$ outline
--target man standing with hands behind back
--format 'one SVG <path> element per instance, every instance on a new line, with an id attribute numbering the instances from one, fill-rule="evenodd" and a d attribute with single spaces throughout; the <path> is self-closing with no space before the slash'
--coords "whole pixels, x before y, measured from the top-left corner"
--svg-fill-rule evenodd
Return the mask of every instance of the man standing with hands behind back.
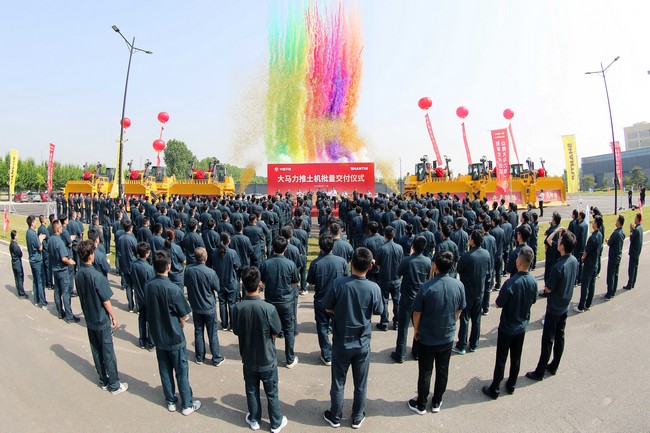
<path id="1" fill-rule="evenodd" d="M 636 214 L 634 224 L 630 224 L 630 243 L 629 254 L 628 277 L 628 284 L 622 288 L 628 290 L 634 288 L 636 282 L 639 260 L 643 245 L 643 227 L 641 226 L 643 214 L 640 212 Z"/>

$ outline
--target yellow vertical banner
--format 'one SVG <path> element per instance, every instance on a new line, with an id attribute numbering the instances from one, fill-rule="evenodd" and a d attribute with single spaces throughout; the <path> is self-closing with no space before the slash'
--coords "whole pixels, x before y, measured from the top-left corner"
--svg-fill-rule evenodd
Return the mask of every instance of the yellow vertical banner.
<path id="1" fill-rule="evenodd" d="M 10 200 L 12 200 L 15 192 L 15 186 L 17 174 L 18 158 L 18 151 L 14 149 L 11 149 L 10 154 L 10 160 L 9 183 L 9 188 Z"/>
<path id="2" fill-rule="evenodd" d="M 119 165 L 119 159 L 121 150 L 121 146 L 124 143 L 120 143 L 118 137 L 118 150 L 115 167 L 116 167 L 111 190 L 107 192 L 109 193 L 111 198 L 116 198 L 119 194 L 119 183 L 120 181 L 124 182 L 123 175 L 123 170 L 120 174 Z M 109 181 L 110 183 L 110 178 Z"/>
<path id="3" fill-rule="evenodd" d="M 579 177 L 578 158 L 575 137 L 574 135 L 566 135 L 562 137 L 566 162 L 567 180 L 567 193 L 571 194 L 577 192 L 579 189 Z"/>

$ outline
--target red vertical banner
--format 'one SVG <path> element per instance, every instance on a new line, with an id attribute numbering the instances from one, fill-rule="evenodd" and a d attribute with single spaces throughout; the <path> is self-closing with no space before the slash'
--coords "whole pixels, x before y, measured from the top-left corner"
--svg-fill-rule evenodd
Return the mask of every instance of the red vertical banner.
<path id="1" fill-rule="evenodd" d="M 618 179 L 618 184 L 620 189 L 623 189 L 623 177 L 622 158 L 620 146 L 620 143 L 617 141 L 613 143 L 610 143 L 613 149 L 615 157 L 615 172 Z"/>
<path id="2" fill-rule="evenodd" d="M 463 121 L 462 123 L 462 133 L 467 157 L 468 163 L 470 166 L 472 163 L 472 161 L 467 139 L 465 125 Z"/>
<path id="3" fill-rule="evenodd" d="M 515 141 L 512 129 L 512 127 L 511 123 L 509 123 L 508 128 L 512 142 L 513 149 L 518 163 L 520 162 L 519 159 Z"/>
<path id="4" fill-rule="evenodd" d="M 510 167 L 509 154 L 509 146 L 508 133 L 507 129 L 491 130 L 492 138 L 495 156 L 495 166 L 497 182 L 496 192 L 502 194 L 510 194 L 509 179 L 509 171 Z"/>
<path id="5" fill-rule="evenodd" d="M 442 166 L 442 160 L 436 140 L 433 131 L 430 120 L 430 119 L 428 112 L 425 116 L 427 129 L 433 146 L 437 161 L 437 166 L 440 167 Z"/>
<path id="6" fill-rule="evenodd" d="M 53 187 L 53 180 L 54 158 L 54 154 L 55 146 L 53 143 L 49 143 L 49 152 L 48 165 L 47 180 L 47 184 L 48 194 L 51 195 Z"/>

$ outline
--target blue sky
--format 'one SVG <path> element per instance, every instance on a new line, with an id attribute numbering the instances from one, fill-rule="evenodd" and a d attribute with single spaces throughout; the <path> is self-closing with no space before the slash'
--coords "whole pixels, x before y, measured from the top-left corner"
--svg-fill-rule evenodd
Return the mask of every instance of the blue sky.
<path id="1" fill-rule="evenodd" d="M 650 19 L 650 1 L 517 1 L 513 0 L 417 1 L 358 0 L 357 4 L 363 21 L 364 47 L 362 93 L 357 119 L 371 159 L 391 160 L 397 175 L 401 157 L 403 174 L 424 154 L 434 155 L 417 101 L 422 96 L 432 97 L 431 119 L 441 152 L 452 157 L 452 170 L 464 173 L 466 164 L 459 119 L 454 114 L 460 104 L 470 109 L 466 124 L 473 160 L 486 155 L 493 160 L 489 130 L 507 126 L 501 114 L 505 108 L 514 109 L 513 128 L 521 159 L 545 157 L 550 173 L 560 174 L 564 166 L 560 135 L 576 134 L 579 157 L 607 152 L 611 134 L 602 78 L 583 74 L 621 55 L 608 74 L 616 137 L 623 143 L 623 126 L 650 119 L 650 58 L 646 25 Z M 118 2 L 12 2 L 4 5 L 0 35 L 3 66 L 0 71 L 0 153 L 16 147 L 24 157 L 46 158 L 48 142 L 57 144 L 56 159 L 65 162 L 97 162 L 114 165 L 128 52 L 122 39 L 110 29 L 115 23 L 128 38 L 136 36 L 136 46 L 153 51 L 154 55 L 136 54 L 133 59 L 126 115 L 132 120 L 124 159 L 136 162 L 155 157 L 151 143 L 159 135 L 158 111 L 168 111 L 171 117 L 162 138 L 182 138 L 199 157 L 215 156 L 238 165 L 256 163 L 260 174 L 266 173 L 260 126 L 263 116 L 264 75 L 268 61 L 267 30 L 269 11 L 275 1 Z"/>

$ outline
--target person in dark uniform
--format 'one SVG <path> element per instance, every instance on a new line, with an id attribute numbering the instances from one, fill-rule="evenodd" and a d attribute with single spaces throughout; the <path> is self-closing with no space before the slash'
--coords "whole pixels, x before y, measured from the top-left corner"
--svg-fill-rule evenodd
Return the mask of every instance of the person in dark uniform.
<path id="1" fill-rule="evenodd" d="M 186 344 L 183 328 L 190 315 L 191 309 L 180 288 L 169 280 L 168 275 L 171 268 L 171 260 L 167 251 L 163 250 L 154 254 L 153 265 L 156 276 L 145 284 L 145 306 L 147 313 L 147 320 L 156 349 L 156 353 L 161 381 L 168 411 L 175 412 L 178 399 L 175 395 L 174 376 L 176 380 L 181 400 L 183 415 L 188 415 L 201 408 L 201 402 L 192 398 L 192 390 L 189 383 Z"/>
<path id="2" fill-rule="evenodd" d="M 616 228 L 612 233 L 607 243 L 609 248 L 608 252 L 607 275 L 607 291 L 603 298 L 606 300 L 611 300 L 615 295 L 617 290 L 619 269 L 622 256 L 622 251 L 625 235 L 622 228 L 625 223 L 625 218 L 623 215 L 619 215 L 616 221 Z"/>
<path id="3" fill-rule="evenodd" d="M 639 259 L 643 245 L 643 228 L 641 225 L 643 217 L 643 213 L 636 213 L 634 224 L 630 224 L 630 243 L 629 254 L 628 277 L 628 283 L 622 288 L 628 290 L 634 288 L 636 282 L 638 269 Z M 645 187 L 641 190 L 645 192 Z"/>
<path id="4" fill-rule="evenodd" d="M 330 226 L 330 231 L 333 237 L 334 241 L 333 254 L 343 258 L 349 263 L 352 257 L 354 250 L 350 243 L 345 240 L 341 238 L 341 225 L 338 223 L 331 223 Z"/>
<path id="5" fill-rule="evenodd" d="M 603 222 L 602 217 L 596 215 L 592 224 L 592 233 L 587 242 L 585 250 L 580 258 L 583 264 L 583 270 L 581 280 L 581 295 L 578 305 L 573 307 L 573 311 L 577 313 L 582 313 L 590 309 L 595 291 L 596 269 L 598 258 L 598 252 L 602 246 L 603 240 L 601 230 Z"/>
<path id="6" fill-rule="evenodd" d="M 39 236 L 44 234 L 45 236 L 42 242 L 43 251 L 46 252 L 42 254 L 43 258 L 43 269 L 44 287 L 47 289 L 53 289 L 52 274 L 51 267 L 49 261 L 49 254 L 47 254 L 48 248 L 47 248 L 49 237 L 50 232 L 48 229 L 46 224 L 47 220 L 45 216 L 41 214 L 39 217 L 39 222 L 40 224 L 38 228 L 37 233 Z"/>
<path id="7" fill-rule="evenodd" d="M 540 357 L 536 369 L 530 372 L 526 373 L 526 377 L 535 381 L 542 381 L 547 370 L 551 375 L 555 375 L 559 366 L 564 349 L 566 320 L 569 306 L 573 293 L 578 266 L 577 260 L 572 254 L 576 240 L 574 234 L 560 227 L 551 237 L 559 236 L 558 249 L 561 257 L 553 267 L 548 280 L 545 284 L 544 292 L 547 293 L 547 304 L 543 328 Z M 549 363 L 552 352 L 553 360 Z"/>
<path id="8" fill-rule="evenodd" d="M 179 286 L 182 292 L 184 281 L 184 273 L 186 257 L 181 247 L 174 242 L 175 238 L 175 231 L 170 228 L 165 231 L 164 236 L 165 243 L 164 246 L 168 252 L 171 260 L 171 268 L 169 274 L 169 280 Z"/>
<path id="9" fill-rule="evenodd" d="M 531 235 L 528 240 L 527 244 L 533 251 L 534 257 L 533 255 L 533 260 L 531 264 L 531 271 L 536 269 L 537 256 L 538 242 L 538 234 L 539 230 L 538 219 L 538 215 L 534 211 L 531 215 L 531 221 L 529 225 L 531 229 Z"/>
<path id="10" fill-rule="evenodd" d="M 578 215 L 575 234 L 576 238 L 576 246 L 573 252 L 574 255 L 578 261 L 578 272 L 576 284 L 581 284 L 582 276 L 582 267 L 583 267 L 581 259 L 584 252 L 588 237 L 589 237 L 589 229 L 585 221 L 586 215 L 584 211 L 580 211 Z"/>
<path id="11" fill-rule="evenodd" d="M 91 213 L 92 215 L 91 208 L 91 202 L 90 195 L 86 194 L 84 197 L 83 201 L 84 205 L 84 217 L 86 225 L 91 223 Z"/>
<path id="12" fill-rule="evenodd" d="M 490 231 L 492 225 L 490 217 L 488 217 L 482 222 L 483 236 L 483 240 L 481 247 L 487 251 L 490 257 L 485 283 L 481 309 L 482 310 L 481 314 L 486 317 L 489 313 L 490 296 L 493 286 L 495 270 L 495 264 L 497 256 L 497 249 L 496 240 Z"/>
<path id="13" fill-rule="evenodd" d="M 98 271 L 105 277 L 107 277 L 110 270 L 110 265 L 100 243 L 100 238 L 101 234 L 99 229 L 91 228 L 88 232 L 88 240 L 91 240 L 95 246 L 94 254 L 93 267 Z"/>
<path id="14" fill-rule="evenodd" d="M 126 290 L 127 304 L 129 312 L 134 312 L 135 308 L 132 277 L 132 263 L 135 261 L 137 252 L 137 242 L 135 237 L 133 234 L 133 223 L 129 220 L 125 220 L 122 225 L 124 233 L 119 239 L 116 246 L 119 252 L 119 256 L 120 272 L 121 276 L 124 281 Z"/>
<path id="15" fill-rule="evenodd" d="M 110 299 L 113 295 L 107 279 L 93 267 L 95 247 L 95 242 L 89 239 L 81 242 L 77 248 L 78 256 L 82 263 L 76 276 L 76 285 L 82 310 L 85 318 L 88 336 L 96 370 L 98 374 L 101 388 L 109 390 L 115 396 L 129 389 L 128 383 L 120 382 L 117 367 L 117 363 L 113 343 L 113 332 L 117 332 L 118 324 L 112 308 Z"/>
<path id="16" fill-rule="evenodd" d="M 234 334 L 238 336 L 239 350 L 242 360 L 248 413 L 246 415 L 245 420 L 252 430 L 259 430 L 262 410 L 259 389 L 261 381 L 264 388 L 268 404 L 269 415 L 272 432 L 279 433 L 288 423 L 287 417 L 282 415 L 278 394 L 278 382 L 277 359 L 275 344 L 275 339 L 282 334 L 281 322 L 276 307 L 260 299 L 260 272 L 255 266 L 242 269 L 242 279 L 246 296 L 234 307 L 232 324 Z"/>
<path id="17" fill-rule="evenodd" d="M 333 238 L 329 235 L 322 235 L 319 239 L 320 254 L 310 265 L 307 277 L 307 283 L 313 286 L 314 294 L 314 311 L 316 328 L 321 355 L 320 356 L 321 362 L 327 366 L 331 366 L 332 354 L 332 346 L 328 334 L 329 330 L 332 325 L 332 318 L 326 311 L 323 300 L 337 278 L 349 275 L 349 265 L 343 258 L 336 256 L 332 253 L 334 242 Z"/>
<path id="18" fill-rule="evenodd" d="M 206 248 L 202 238 L 197 232 L 198 223 L 196 219 L 190 218 L 187 225 L 187 232 L 183 238 L 182 247 L 187 259 L 187 265 L 195 264 L 196 260 L 194 254 L 197 247 L 201 247 Z"/>
<path id="19" fill-rule="evenodd" d="M 382 313 L 384 306 L 380 289 L 377 284 L 367 280 L 365 276 L 373 261 L 372 253 L 367 248 L 361 247 L 354 252 L 351 262 L 352 275 L 338 278 L 331 289 L 326 293 L 323 303 L 327 311 L 333 316 L 332 376 L 330 394 L 330 409 L 324 412 L 323 417 L 332 427 L 339 427 L 343 408 L 345 383 L 348 370 L 351 365 L 354 385 L 354 397 L 352 411 L 352 428 L 360 428 L 366 416 L 365 407 L 370 360 L 371 318 L 373 314 L 378 315 Z"/>
<path id="20" fill-rule="evenodd" d="M 511 277 L 518 273 L 518 270 L 516 266 L 517 257 L 519 256 L 519 252 L 523 247 L 527 245 L 527 242 L 530 237 L 530 226 L 527 224 L 523 224 L 516 228 L 515 234 L 516 232 L 517 246 L 510 252 L 506 268 L 506 272 L 510 274 Z"/>
<path id="21" fill-rule="evenodd" d="M 545 232 L 545 238 L 544 243 L 546 258 L 544 273 L 544 280 L 546 284 L 550 276 L 550 272 L 560 256 L 557 246 L 559 238 L 552 234 L 560 228 L 561 216 L 558 212 L 554 212 L 551 219 L 549 228 Z"/>
<path id="22" fill-rule="evenodd" d="M 458 336 L 458 342 L 452 349 L 453 352 L 463 356 L 466 352 L 466 348 L 468 345 L 468 334 L 469 324 L 471 320 L 471 332 L 469 336 L 469 352 L 475 352 L 478 346 L 480 334 L 480 326 L 485 279 L 488 272 L 490 257 L 488 252 L 481 247 L 483 240 L 483 233 L 479 230 L 474 230 L 470 238 L 470 250 L 462 254 L 459 260 L 457 270 L 460 276 L 460 281 L 464 284 L 466 304 L 461 315 Z"/>
<path id="23" fill-rule="evenodd" d="M 462 283 L 455 278 L 450 277 L 449 273 L 455 264 L 453 254 L 449 251 L 442 251 L 435 259 L 432 269 L 434 277 L 422 286 L 415 298 L 413 305 L 414 336 L 419 343 L 417 398 L 411 399 L 408 403 L 409 408 L 420 415 L 425 415 L 432 373 L 435 363 L 436 375 L 432 403 L 432 412 L 436 413 L 441 411 L 442 399 L 447 385 L 449 364 L 453 342 L 456 330 L 456 323 L 466 305 L 464 288 Z"/>
<path id="24" fill-rule="evenodd" d="M 494 268 L 495 282 L 494 289 L 499 291 L 502 281 L 502 274 L 504 262 L 503 263 L 504 249 L 504 243 L 505 233 L 500 224 L 501 218 L 499 215 L 496 219 L 492 219 L 492 228 L 489 233 L 495 238 L 496 246 L 496 254 L 494 258 Z"/>
<path id="25" fill-rule="evenodd" d="M 450 238 L 452 231 L 451 225 L 442 225 L 441 230 L 442 237 L 442 241 L 436 245 L 434 258 L 440 254 L 444 251 L 451 251 L 454 261 L 452 268 L 449 272 L 450 277 L 455 278 L 457 277 L 457 272 L 456 268 L 458 261 L 460 257 L 459 251 L 457 246 Z"/>
<path id="26" fill-rule="evenodd" d="M 38 235 L 36 231 L 36 218 L 33 214 L 27 217 L 26 222 L 28 228 L 26 234 L 26 241 L 30 266 L 32 272 L 33 284 L 33 290 L 34 304 L 45 310 L 48 305 L 45 295 L 43 268 L 43 245 L 42 243 L 46 236 L 44 234 Z"/>
<path id="27" fill-rule="evenodd" d="M 258 225 L 257 216 L 254 212 L 249 217 L 249 223 L 243 230 L 243 235 L 249 238 L 254 252 L 256 263 L 260 264 L 265 256 L 266 239 L 263 229 Z"/>
<path id="28" fill-rule="evenodd" d="M 239 282 L 238 273 L 241 266 L 241 262 L 237 252 L 230 247 L 230 235 L 226 232 L 220 233 L 220 244 L 213 258 L 212 266 L 216 273 L 220 282 L 220 289 L 218 293 L 221 326 L 223 330 L 229 330 L 231 326 L 231 322 L 232 310 L 235 306 L 237 294 L 239 290 Z"/>
<path id="29" fill-rule="evenodd" d="M 409 325 L 412 320 L 412 305 L 415 297 L 423 284 L 428 280 L 431 269 L 431 259 L 423 255 L 425 249 L 428 241 L 422 236 L 416 236 L 412 244 L 411 254 L 403 259 L 398 268 L 398 276 L 402 278 L 400 289 L 399 314 L 396 344 L 396 349 L 390 355 L 393 360 L 398 363 L 403 363 L 406 352 L 406 343 L 408 339 L 408 331 Z M 418 359 L 419 354 L 418 341 L 413 339 L 411 353 L 414 359 Z"/>
<path id="30" fill-rule="evenodd" d="M 516 259 L 518 272 L 505 282 L 495 302 L 497 308 L 502 308 L 498 331 L 496 357 L 492 383 L 488 386 L 484 385 L 481 392 L 493 399 L 499 398 L 500 390 L 500 385 L 504 375 L 506 360 L 510 352 L 510 366 L 509 377 L 506 383 L 506 389 L 509 395 L 514 393 L 519 372 L 522 352 L 526 331 L 530 318 L 530 310 L 537 298 L 537 283 L 534 277 L 530 275 L 529 270 L 534 254 L 530 247 L 526 246 L 520 249 Z"/>
<path id="31" fill-rule="evenodd" d="M 632 209 L 633 207 L 633 194 L 632 187 L 629 187 L 627 195 L 628 195 L 628 209 Z"/>
<path id="32" fill-rule="evenodd" d="M 383 331 L 388 331 L 389 318 L 388 303 L 390 296 L 393 302 L 392 316 L 393 329 L 398 329 L 399 315 L 400 287 L 401 281 L 397 271 L 403 259 L 404 255 L 402 247 L 394 242 L 395 230 L 392 226 L 387 226 L 384 231 L 385 244 L 379 250 L 375 259 L 375 264 L 379 269 L 379 285 L 381 290 L 384 306 L 380 321 L 375 327 Z"/>
<path id="33" fill-rule="evenodd" d="M 296 299 L 296 291 L 294 286 L 298 281 L 298 274 L 296 264 L 283 255 L 289 242 L 283 236 L 278 236 L 273 239 L 272 244 L 274 255 L 262 263 L 260 267 L 261 279 L 265 286 L 264 293 L 266 302 L 273 304 L 276 308 L 282 324 L 282 330 L 285 341 L 286 368 L 292 369 L 299 361 L 294 352 L 295 332 L 296 320 L 294 306 Z"/>
<path id="34" fill-rule="evenodd" d="M 194 252 L 198 262 L 185 268 L 184 282 L 187 289 L 189 302 L 193 312 L 196 360 L 197 364 L 202 364 L 205 356 L 204 327 L 207 332 L 212 358 L 212 365 L 219 367 L 226 359 L 221 355 L 217 328 L 216 305 L 215 294 L 220 292 L 219 280 L 214 270 L 206 266 L 207 258 L 207 253 L 204 248 L 200 247 Z"/>
<path id="35" fill-rule="evenodd" d="M 379 230 L 379 224 L 375 221 L 369 221 L 367 228 L 368 235 L 365 240 L 363 246 L 369 249 L 375 258 L 376 258 L 379 250 L 385 243 L 384 237 L 378 234 Z M 379 271 L 377 267 L 373 266 L 368 272 L 366 277 L 371 281 L 378 283 L 379 281 Z"/>
<path id="36" fill-rule="evenodd" d="M 137 259 L 132 264 L 132 281 L 135 293 L 138 315 L 139 341 L 139 345 L 141 349 L 153 350 L 155 346 L 151 336 L 147 322 L 145 295 L 144 287 L 147 282 L 155 277 L 154 269 L 148 261 L 151 251 L 149 243 L 140 241 L 137 245 Z"/>
<path id="37" fill-rule="evenodd" d="M 50 238 L 49 247 L 50 262 L 52 266 L 54 281 L 54 294 L 56 307 L 59 319 L 65 319 L 66 323 L 71 323 L 80 322 L 79 318 L 73 315 L 71 307 L 71 289 L 69 267 L 75 264 L 74 260 L 70 259 L 71 255 L 65 243 L 61 238 L 62 228 L 61 221 L 57 220 L 52 223 L 53 229 L 53 234 Z"/>
<path id="38" fill-rule="evenodd" d="M 508 266 L 508 260 L 513 248 L 514 226 L 509 222 L 508 213 L 504 213 L 502 216 L 502 220 L 501 227 L 504 231 L 503 248 L 503 261 L 504 263 L 502 275 L 505 276 L 507 272 Z"/>
<path id="39" fill-rule="evenodd" d="M 28 299 L 28 295 L 24 292 L 24 272 L 22 264 L 22 260 L 23 254 L 21 249 L 16 240 L 17 234 L 16 230 L 12 230 L 10 234 L 11 236 L 11 241 L 9 247 L 12 265 L 12 270 L 14 275 L 15 285 L 18 297 L 21 298 Z"/>

